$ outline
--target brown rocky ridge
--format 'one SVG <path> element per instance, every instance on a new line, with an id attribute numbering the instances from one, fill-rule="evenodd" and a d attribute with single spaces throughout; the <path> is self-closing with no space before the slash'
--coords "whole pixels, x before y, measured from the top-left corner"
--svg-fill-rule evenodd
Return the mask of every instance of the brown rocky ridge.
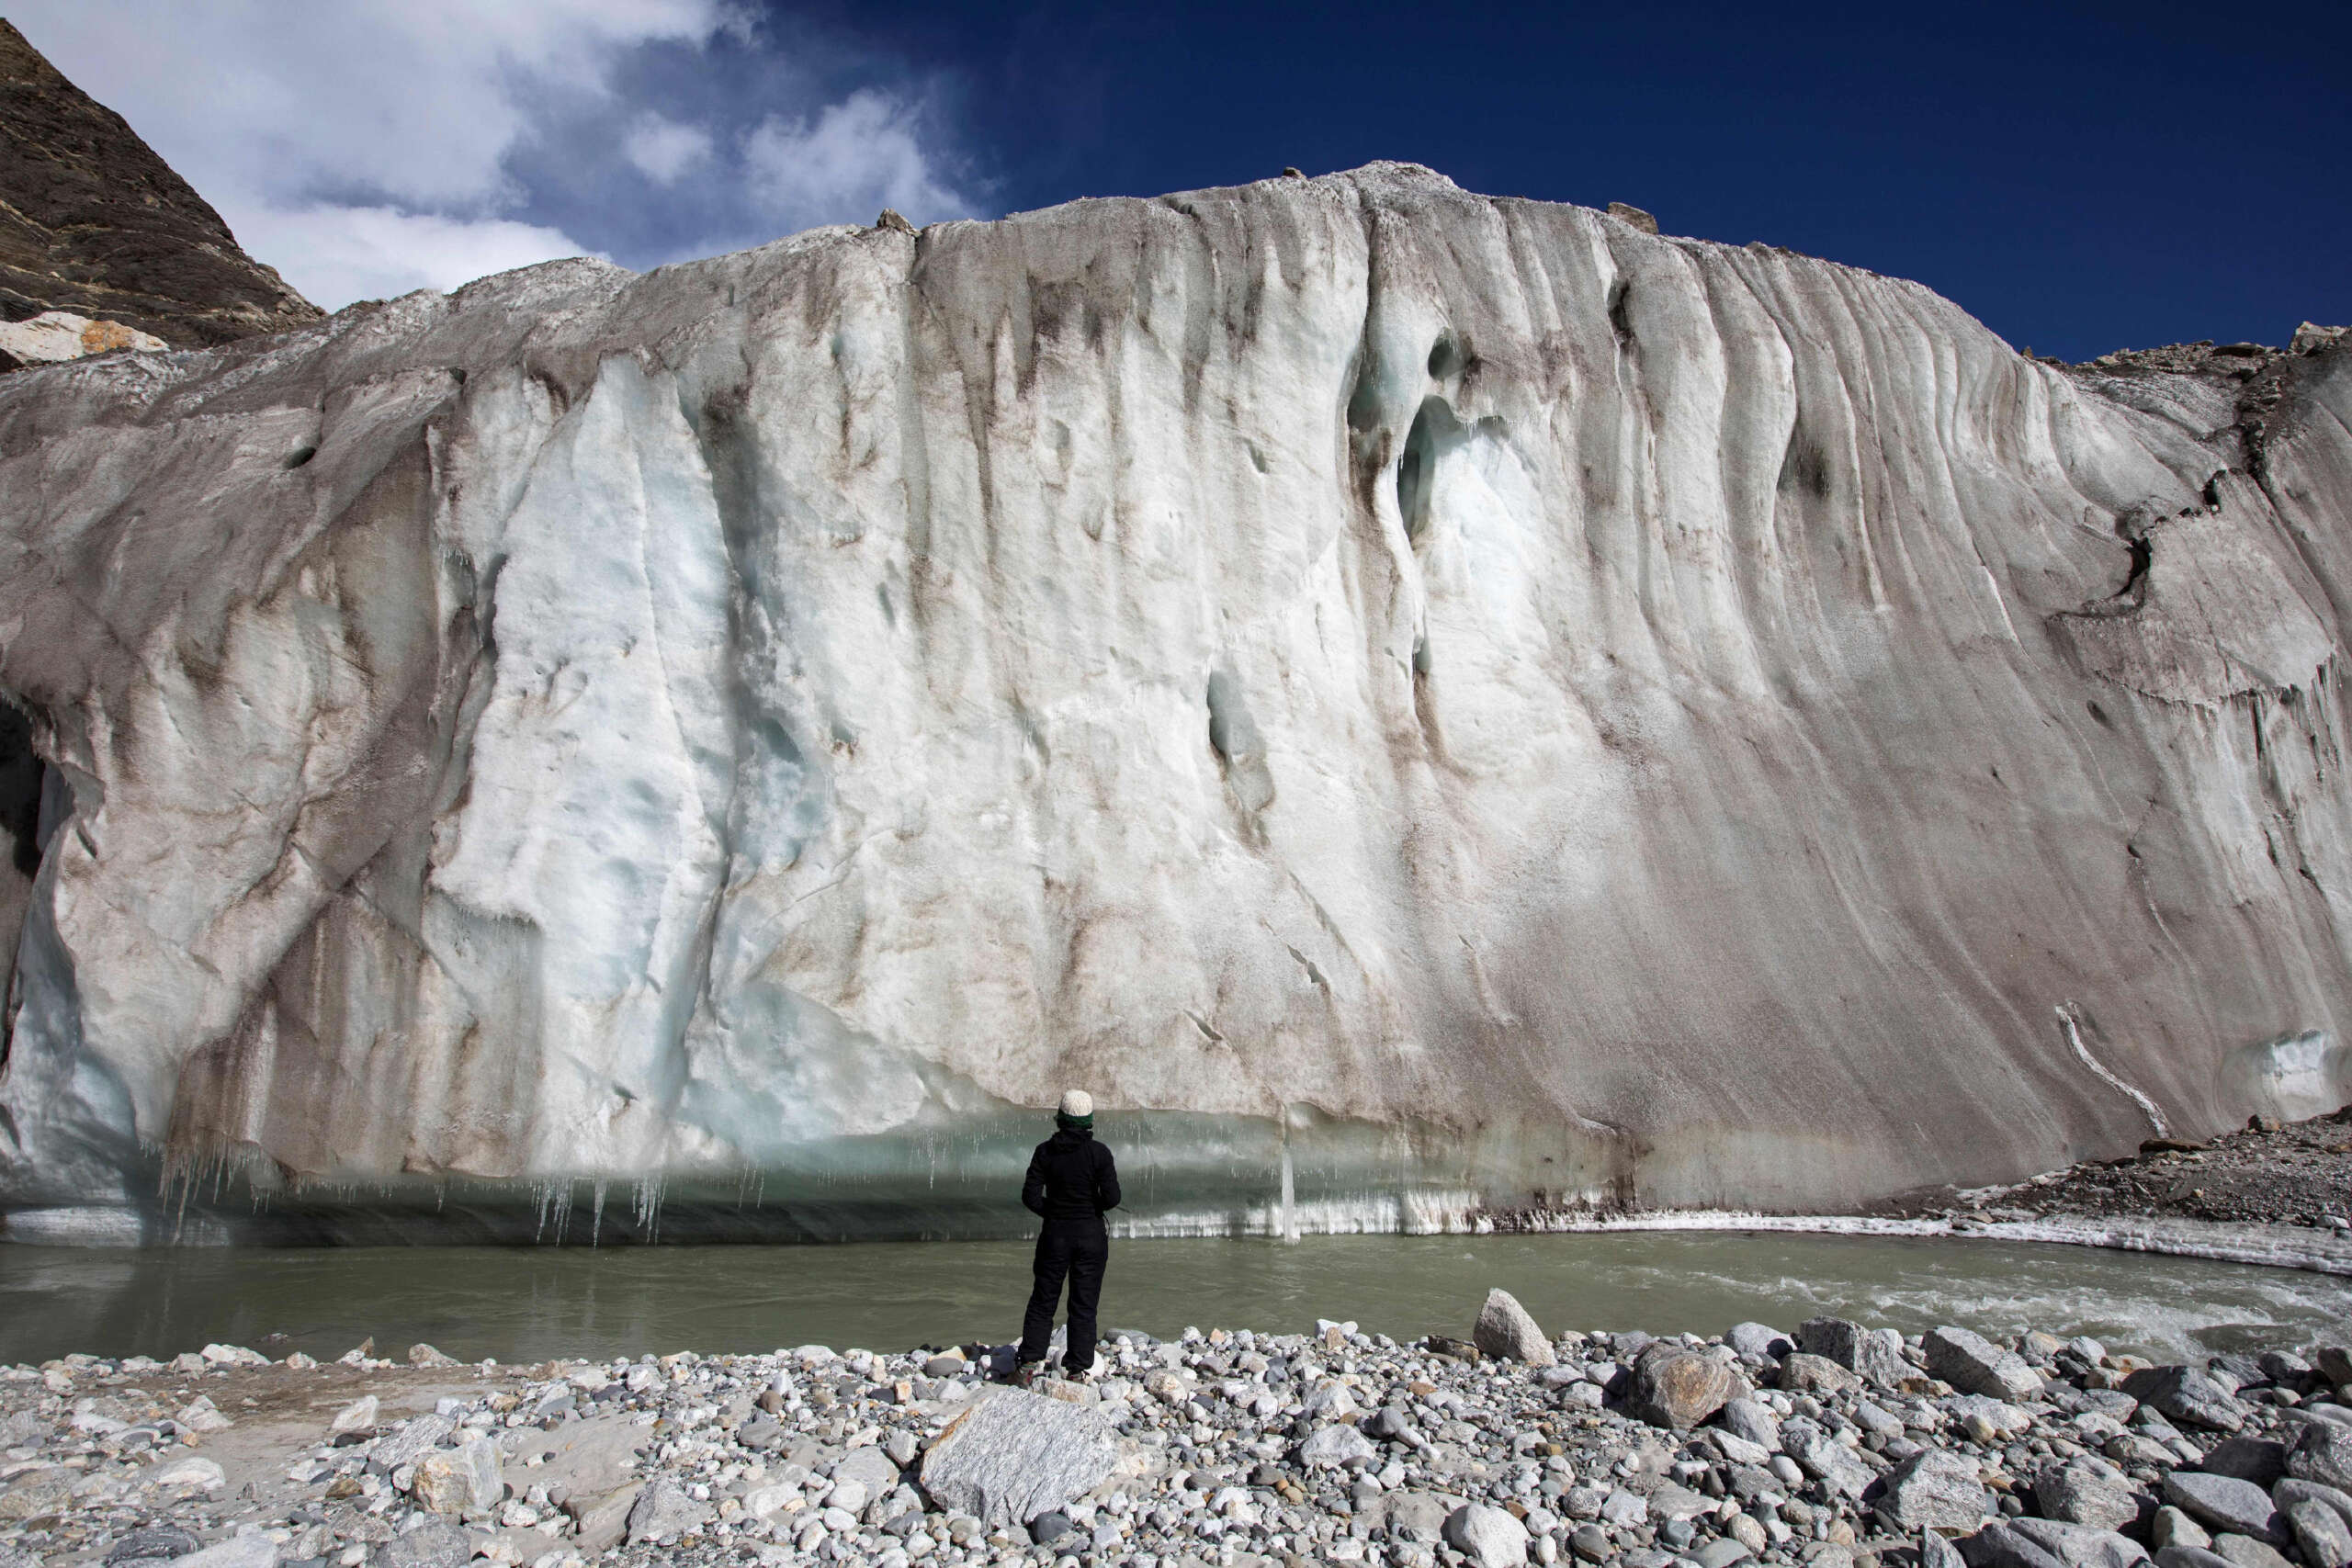
<path id="1" fill-rule="evenodd" d="M 271 268 L 247 257 L 219 214 L 117 115 L 79 90 L 6 20 L 0 20 L 0 321 L 14 323 L 57 310 L 126 326 L 177 347 L 207 346 L 305 325 L 322 317 Z"/>

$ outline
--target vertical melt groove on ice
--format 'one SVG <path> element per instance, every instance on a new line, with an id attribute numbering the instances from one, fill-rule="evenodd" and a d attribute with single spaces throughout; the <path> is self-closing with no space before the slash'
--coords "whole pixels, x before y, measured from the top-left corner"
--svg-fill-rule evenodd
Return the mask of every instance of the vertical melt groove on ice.
<path id="1" fill-rule="evenodd" d="M 1920 1186 L 1985 1184 L 2336 1093 L 2345 1082 L 2352 937 L 2331 900 L 2352 883 L 2336 605 L 2352 604 L 2352 350 L 2324 342 L 2257 360 L 2187 349 L 2065 367 L 2028 357 L 1925 288 L 1782 251 L 1649 233 L 1586 208 L 1476 196 L 1412 164 L 899 230 L 832 228 L 639 276 L 593 260 L 549 264 L 210 351 L 94 358 L 0 377 L 0 694 L 6 778 L 38 777 L 37 866 L 1 861 L 0 1210 L 122 1210 L 187 1235 L 567 1237 L 579 1180 L 593 1184 L 591 1244 L 713 1235 L 1002 1235 L 1027 1223 L 1008 1195 L 1058 1092 L 1086 1086 L 1130 1143 L 1137 1233 L 1472 1228 L 1498 1213 L 1600 1217 L 1643 1207 L 1816 1213 Z M 2048 1053 L 2048 998 L 2077 1062 Z"/>

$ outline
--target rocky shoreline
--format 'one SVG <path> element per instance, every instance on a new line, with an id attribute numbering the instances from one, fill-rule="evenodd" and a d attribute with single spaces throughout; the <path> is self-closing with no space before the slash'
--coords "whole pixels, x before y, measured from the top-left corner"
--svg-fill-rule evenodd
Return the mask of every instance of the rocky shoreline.
<path id="1" fill-rule="evenodd" d="M 1002 1387 L 1003 1347 L 887 1353 L 824 1348 L 533 1366 L 465 1365 L 420 1345 L 396 1363 L 361 1348 L 331 1364 L 217 1345 L 165 1363 L 78 1357 L 0 1372 L 0 1568 L 176 1562 L 194 1568 L 458 1568 L 472 1561 L 544 1568 L 667 1562 L 756 1564 L 1033 1562 L 1040 1568 L 1249 1568 L 1314 1562 L 1419 1568 L 1579 1562 L 1636 1568 L 2346 1568 L 2352 1563 L 2352 1351 L 2339 1342 L 2162 1367 L 2038 1332 L 1997 1345 L 1956 1326 L 1913 1337 L 1822 1317 L 1786 1332 L 1746 1322 L 1718 1337 L 1544 1332 L 1506 1292 L 1491 1292 L 1467 1339 L 1406 1344 L 1326 1321 L 1312 1335 L 1188 1330 L 1180 1340 L 1114 1335 L 1091 1379 Z"/>

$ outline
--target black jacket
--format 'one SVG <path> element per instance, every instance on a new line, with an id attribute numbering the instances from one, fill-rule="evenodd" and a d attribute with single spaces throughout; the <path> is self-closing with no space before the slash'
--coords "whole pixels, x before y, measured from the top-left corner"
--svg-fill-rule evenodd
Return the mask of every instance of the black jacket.
<path id="1" fill-rule="evenodd" d="M 1080 1224 L 1099 1226 L 1102 1213 L 1119 1205 L 1121 1195 L 1113 1155 L 1107 1146 L 1094 1141 L 1091 1132 L 1063 1128 L 1036 1147 L 1026 1174 L 1022 1195 L 1024 1206 L 1043 1218 L 1049 1228 Z"/>

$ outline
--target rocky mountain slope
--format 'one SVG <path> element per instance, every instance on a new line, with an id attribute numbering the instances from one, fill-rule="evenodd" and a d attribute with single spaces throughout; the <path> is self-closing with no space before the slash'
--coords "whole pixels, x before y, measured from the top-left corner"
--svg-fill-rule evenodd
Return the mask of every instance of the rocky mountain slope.
<path id="1" fill-rule="evenodd" d="M 111 356 L 0 383 L 0 671 L 42 758 L 0 1103 L 6 1201 L 145 1213 L 163 1174 L 205 1172 L 236 1215 L 409 1216 L 423 1229 L 630 1194 L 636 1223 L 825 1235 L 1015 1228 L 1009 1178 L 1060 1086 L 1093 1089 L 1145 1227 L 1440 1225 L 1494 1203 L 1828 1207 L 1939 1182 L 1984 1183 L 2343 1100 L 2352 840 L 2339 663 L 2352 563 L 2352 353 L 2318 341 L 2241 378 L 2230 355 L 2066 368 L 2027 359 L 1925 288 L 1778 251 L 1660 236 L 1590 209 L 1476 196 L 1410 164 L 931 227 L 827 230 L 639 277 L 596 262 L 557 263 L 201 355 Z"/>
<path id="2" fill-rule="evenodd" d="M 246 257 L 218 214 L 119 117 L 78 90 L 5 20 L 0 20 L 0 319 L 13 322 L 53 310 L 119 322 L 177 346 L 204 346 L 309 324 L 322 316 L 271 269 Z"/>

